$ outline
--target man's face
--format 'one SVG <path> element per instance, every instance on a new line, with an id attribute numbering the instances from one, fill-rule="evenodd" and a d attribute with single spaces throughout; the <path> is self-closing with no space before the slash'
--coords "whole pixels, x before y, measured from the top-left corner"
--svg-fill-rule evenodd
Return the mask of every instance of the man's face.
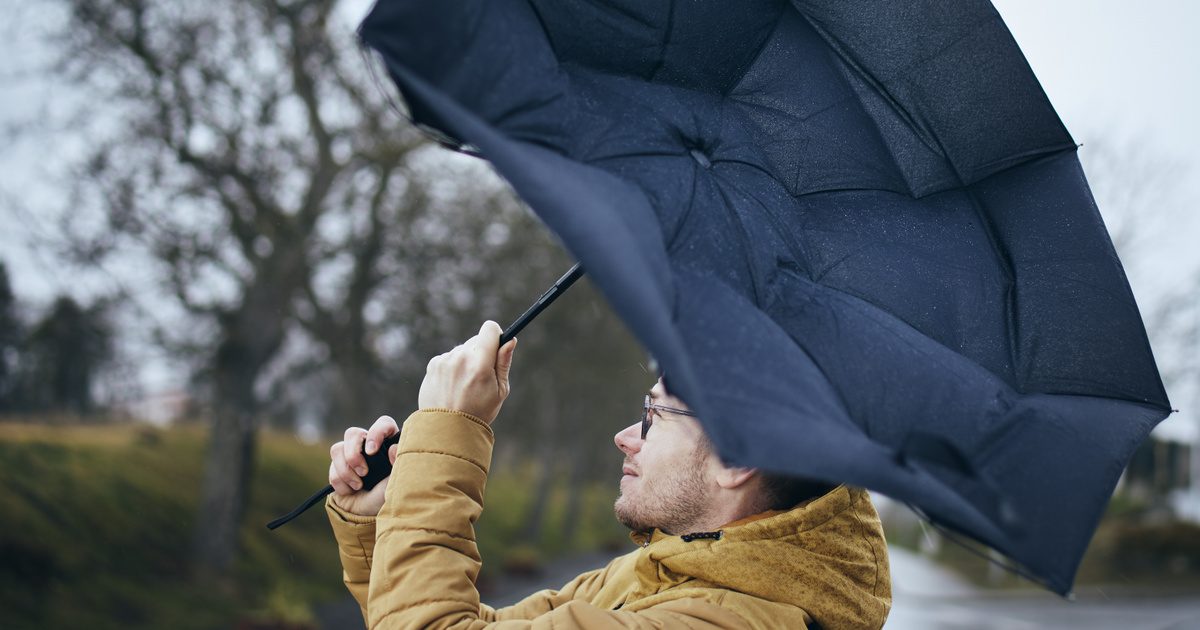
<path id="1" fill-rule="evenodd" d="M 703 516 L 710 505 L 714 483 L 710 473 L 712 461 L 711 451 L 698 422 L 693 418 L 668 412 L 651 410 L 652 425 L 645 440 L 641 440 L 641 425 L 637 422 L 615 435 L 615 443 L 625 456 L 620 484 L 620 494 L 614 506 L 617 519 L 633 531 L 649 531 L 654 528 L 675 534 L 688 533 L 682 530 Z M 686 410 L 686 405 L 679 399 L 668 395 L 661 380 L 650 390 L 651 403 Z"/>

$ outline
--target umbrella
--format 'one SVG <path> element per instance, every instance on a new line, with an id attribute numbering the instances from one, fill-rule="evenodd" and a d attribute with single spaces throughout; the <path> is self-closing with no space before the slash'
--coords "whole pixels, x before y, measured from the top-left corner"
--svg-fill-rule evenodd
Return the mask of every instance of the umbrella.
<path id="1" fill-rule="evenodd" d="M 867 487 L 907 503 L 938 524 L 991 545 L 1051 590 L 1065 594 L 1123 467 L 1169 406 L 1134 300 L 1077 160 L 1076 148 L 996 11 L 987 2 L 715 0 L 379 0 L 359 29 L 362 40 L 381 55 L 415 122 L 453 148 L 484 156 L 564 243 L 663 369 L 668 387 L 695 409 L 720 455 L 731 463 Z"/>

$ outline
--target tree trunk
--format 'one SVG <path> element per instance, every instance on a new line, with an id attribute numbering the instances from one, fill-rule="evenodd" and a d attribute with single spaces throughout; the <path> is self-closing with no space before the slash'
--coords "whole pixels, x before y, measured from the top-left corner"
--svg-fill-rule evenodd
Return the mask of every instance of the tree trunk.
<path id="1" fill-rule="evenodd" d="M 585 489 L 584 477 L 587 466 L 587 458 L 584 453 L 582 444 L 576 443 L 569 445 L 572 450 L 570 468 L 568 476 L 566 504 L 562 521 L 565 542 L 572 548 L 578 540 L 579 523 L 581 519 Z"/>
<path id="2" fill-rule="evenodd" d="M 260 283 L 251 288 L 239 313 L 224 320 L 224 338 L 214 357 L 214 420 L 207 454 L 202 499 L 197 516 L 193 558 L 202 576 L 221 577 L 228 574 L 238 551 L 238 534 L 248 496 L 256 445 L 258 410 L 255 385 L 263 369 L 277 352 L 283 340 L 283 321 L 276 304 L 286 304 L 288 285 L 267 274 Z"/>
<path id="3" fill-rule="evenodd" d="M 220 405 L 216 412 L 206 458 L 203 493 L 196 521 L 194 556 L 202 576 L 217 577 L 227 575 L 235 560 L 238 547 L 238 533 L 247 501 L 256 447 L 256 428 L 253 413 L 233 408 L 229 405 Z"/>

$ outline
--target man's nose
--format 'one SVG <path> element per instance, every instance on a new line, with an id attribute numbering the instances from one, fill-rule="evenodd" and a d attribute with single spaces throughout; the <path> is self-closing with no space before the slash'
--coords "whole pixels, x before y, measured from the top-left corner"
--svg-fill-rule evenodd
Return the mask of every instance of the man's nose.
<path id="1" fill-rule="evenodd" d="M 631 454 L 639 451 L 643 442 L 641 438 L 640 423 L 635 423 L 615 434 L 614 441 L 619 450 L 627 454 Z"/>

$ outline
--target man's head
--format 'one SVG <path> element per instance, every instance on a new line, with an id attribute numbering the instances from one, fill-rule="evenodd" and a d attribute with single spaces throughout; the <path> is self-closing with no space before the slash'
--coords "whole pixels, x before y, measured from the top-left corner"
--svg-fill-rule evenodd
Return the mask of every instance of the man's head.
<path id="1" fill-rule="evenodd" d="M 653 409 L 649 410 L 651 426 L 642 440 L 641 423 L 635 423 L 615 435 L 615 443 L 625 456 L 619 496 L 614 506 L 617 519 L 633 531 L 649 531 L 654 528 L 673 534 L 715 530 L 730 522 L 765 510 L 786 508 L 822 492 L 827 486 L 800 484 L 790 478 L 765 475 L 752 468 L 729 466 L 719 459 L 695 417 Z M 687 410 L 683 401 L 669 394 L 660 379 L 650 392 L 651 403 L 656 406 Z"/>

